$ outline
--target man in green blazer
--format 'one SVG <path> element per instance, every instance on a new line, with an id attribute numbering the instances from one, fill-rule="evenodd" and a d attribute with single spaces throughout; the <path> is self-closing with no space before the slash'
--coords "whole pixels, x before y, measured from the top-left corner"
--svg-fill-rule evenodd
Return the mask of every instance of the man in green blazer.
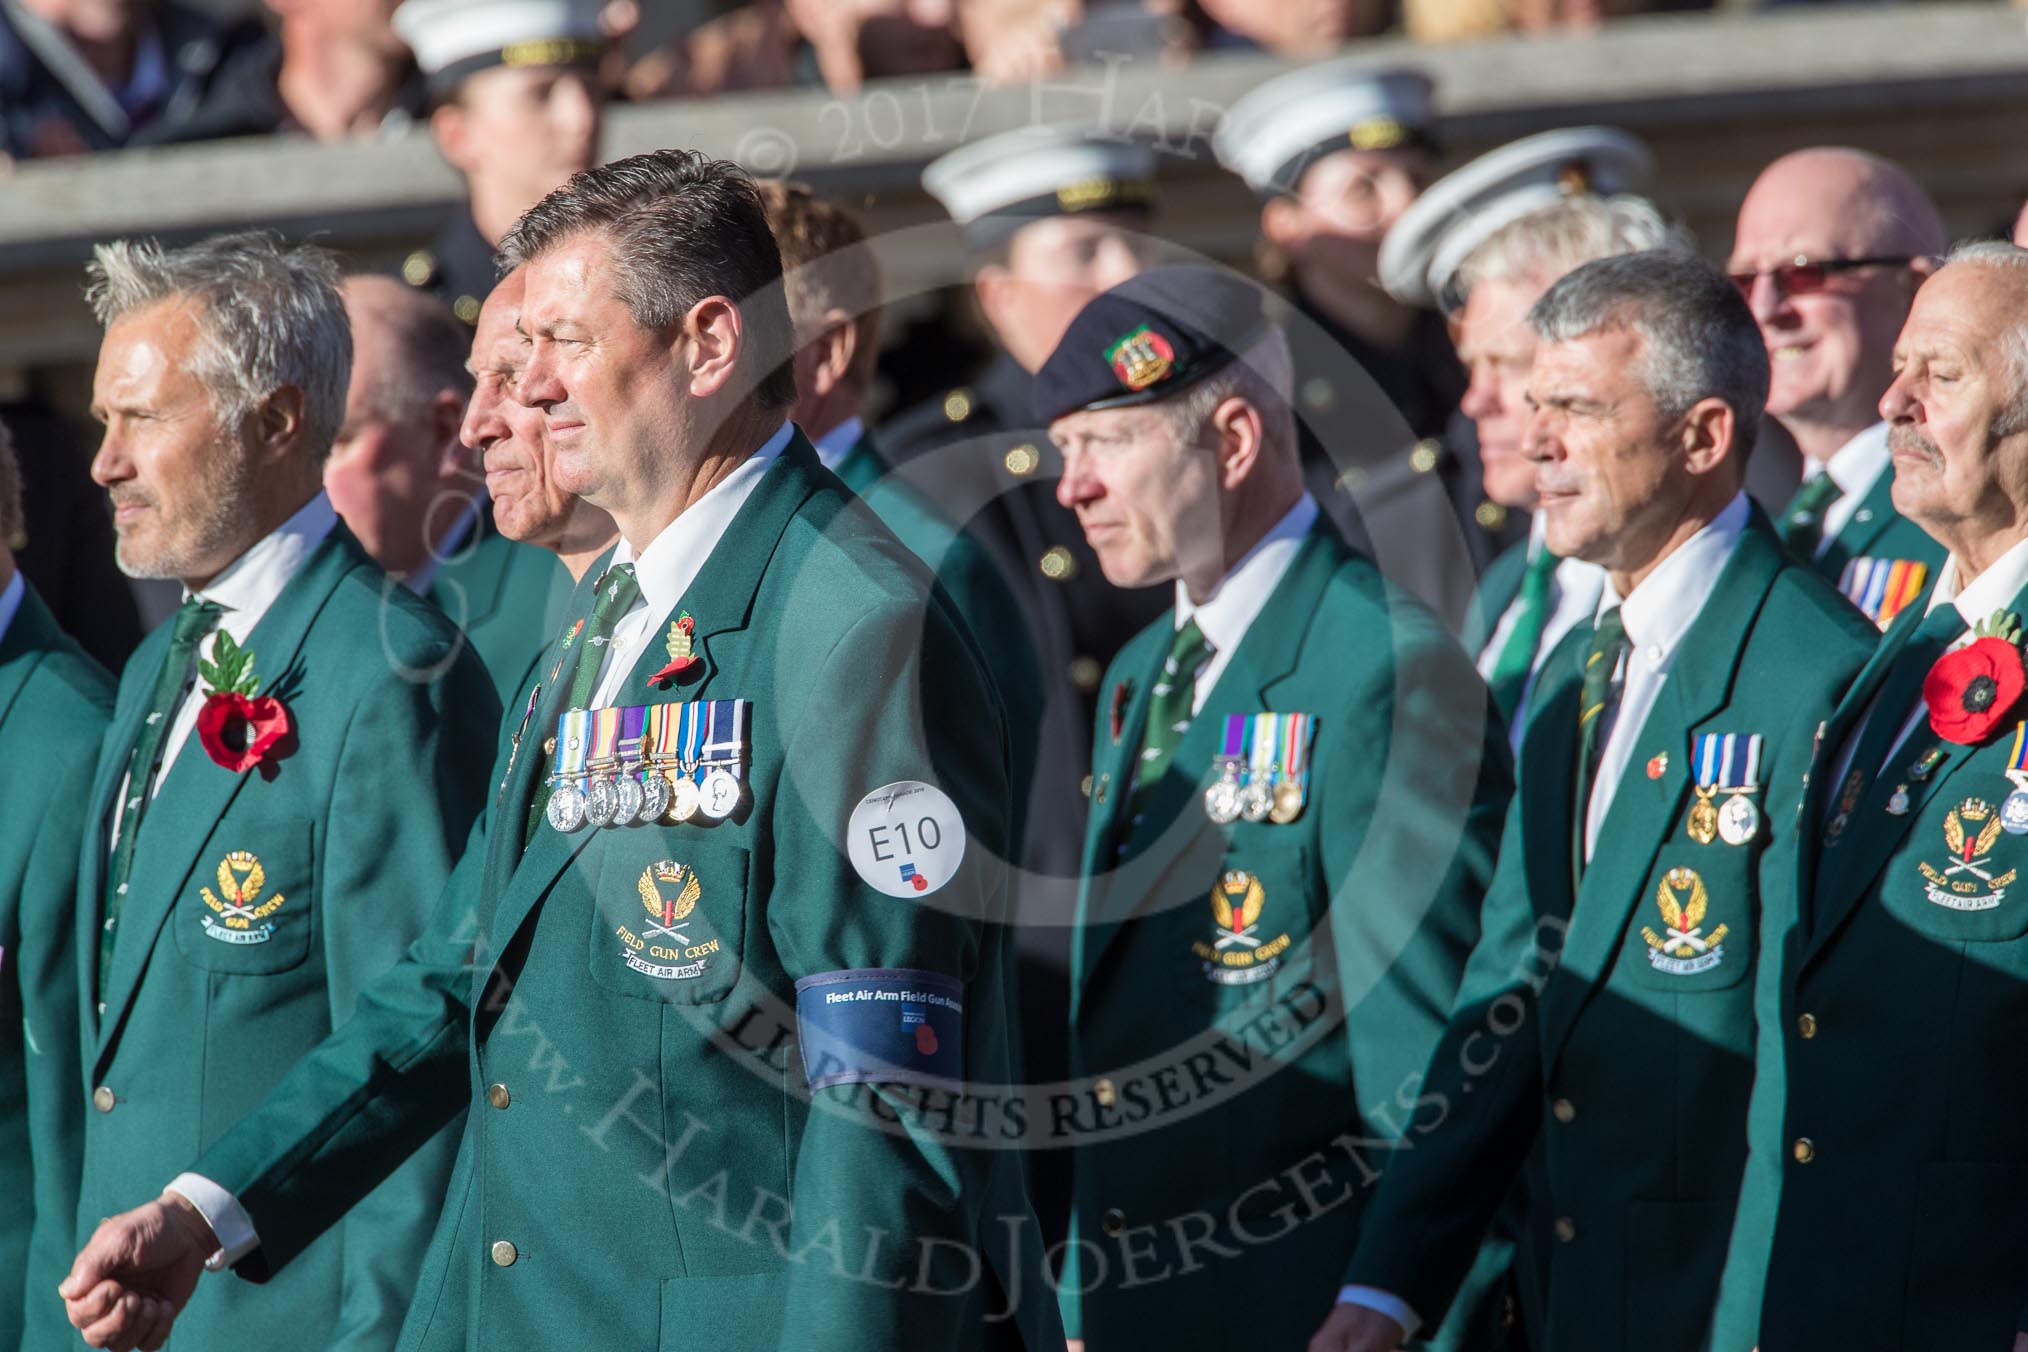
<path id="1" fill-rule="evenodd" d="M 1289 352 L 1253 283 L 1194 265 L 1155 269 L 1090 301 L 1039 374 L 1036 412 L 1065 456 L 1060 500 L 1076 513 L 1109 579 L 1122 586 L 1174 583 L 1174 612 L 1125 645 L 1103 685 L 1072 969 L 1070 1085 L 1053 1096 L 1037 1145 L 1073 1152 L 1073 1230 L 1059 1292 L 1070 1334 L 1093 1352 L 1151 1344 L 1210 1348 L 1300 1345 L 1335 1294 L 1375 1173 L 1396 1144 L 1470 947 L 1509 786 L 1508 757 L 1482 683 L 1440 623 L 1351 551 L 1305 490 L 1289 400 Z"/>
<path id="2" fill-rule="evenodd" d="M 1946 245 L 1944 226 L 1929 196 L 1899 165 L 1863 151 L 1818 147 L 1785 154 L 1761 172 L 1741 205 L 1728 270 L 1753 309 L 1773 365 L 1768 412 L 1791 434 L 1805 460 L 1805 480 L 1776 522 L 1786 542 L 1883 628 L 1932 581 L 1943 550 L 1896 509 L 1891 492 L 1894 472 L 1876 402 L 1893 376 L 1893 348 L 1913 297 Z"/>
<path id="3" fill-rule="evenodd" d="M 1758 1345 L 1769 1350 L 1810 1347 L 2006 1348 L 2028 1324 L 2028 1122 L 2019 1070 L 2028 1054 L 2028 899 L 2017 895 L 2027 858 L 2020 616 L 2028 613 L 2028 497 L 2019 473 L 2028 442 L 2019 414 L 2028 380 L 2013 358 L 2028 293 L 2028 251 L 1995 241 L 1963 247 L 1922 286 L 1896 348 L 1897 376 L 1879 405 L 1890 426 L 1896 506 L 1949 550 L 1933 588 L 1899 617 L 1825 729 L 1802 808 L 1801 920 L 1783 955 L 1780 1023 L 1766 1032 L 1755 1114 L 1755 1168 L 1741 1210 L 1736 1275 L 1748 1295 L 1766 1285 Z"/>
<path id="4" fill-rule="evenodd" d="M 47 606 L 18 570 L 8 542 L 21 535 L 23 524 L 20 472 L 7 430 L 0 424 L 0 802 L 18 806 L 0 830 L 0 1197 L 0 1337 L 0 1347 L 42 1346 L 69 1333 L 49 1292 L 68 1267 L 83 1096 L 76 1052 L 78 1006 L 72 962 L 77 863 L 85 818 L 65 806 L 84 802 L 112 703 L 113 682 L 104 670 L 59 630 Z M 38 1215 L 54 1215 L 58 1223 L 44 1226 L 31 1253 L 31 1230 Z M 57 1092 L 29 1093 L 30 1085 L 59 1086 Z M 24 1336 L 24 1315 L 33 1320 L 37 1331 Z"/>
<path id="5" fill-rule="evenodd" d="M 353 335 L 354 359 L 344 422 L 324 470 L 324 486 L 335 508 L 378 563 L 456 622 L 493 677 L 500 700 L 509 700 L 546 642 L 545 610 L 569 595 L 573 584 L 547 550 L 522 546 L 499 529 L 489 497 L 479 490 L 475 449 L 461 442 L 460 429 L 476 381 L 464 358 L 473 336 L 443 301 L 390 277 L 364 273 L 347 278 L 342 288 Z"/>
<path id="6" fill-rule="evenodd" d="M 67 1279 L 71 1319 L 101 1345 L 127 1348 L 163 1329 L 215 1245 L 245 1278 L 274 1281 L 405 1152 L 469 1104 L 465 1142 L 403 1337 L 406 1348 L 1060 1346 L 1020 1167 L 1005 1102 L 1012 1061 L 1004 915 L 1008 734 L 983 667 L 918 562 L 835 482 L 781 416 L 793 399 L 778 257 L 750 180 L 736 166 L 665 150 L 591 170 L 529 212 L 506 246 L 529 269 L 521 324 L 532 340 L 515 397 L 545 413 L 559 484 L 612 513 L 623 540 L 578 591 L 579 611 L 500 746 L 492 808 L 439 902 L 430 933 L 362 998 L 360 1012 L 191 1169 L 222 1194 L 202 1212 L 174 1194 L 104 1225 Z"/>
<path id="7" fill-rule="evenodd" d="M 1691 257 L 1652 252 L 1587 263 L 1553 285 L 1529 313 L 1539 343 L 1528 380 L 1530 454 L 1536 462 L 1549 547 L 1608 570 L 1597 614 L 1553 653 L 1522 746 L 1518 784 L 1477 949 L 1426 1078 L 1414 1143 L 1383 1178 L 1347 1273 L 1342 1301 L 1312 1346 L 1334 1352 L 1390 1350 L 1445 1310 L 1496 1207 L 1532 1150 L 1541 1150 L 1544 1184 L 1527 1199 L 1548 1232 L 1545 1346 L 1567 1350 L 1732 1348 L 1752 1327 L 1710 1327 L 1741 1174 L 1757 1021 L 1772 1020 L 1773 973 L 1793 912 L 1793 795 L 1809 759 L 1814 731 L 1871 650 L 1871 628 L 1830 586 L 1791 556 L 1744 492 L 1744 463 L 1767 392 L 1768 363 L 1747 307 L 1727 280 Z"/>
<path id="8" fill-rule="evenodd" d="M 340 421 L 350 344 L 330 258 L 253 234 L 221 237 L 174 252 L 127 242 L 98 249 L 90 295 L 106 329 L 92 403 L 106 431 L 92 470 L 113 501 L 121 567 L 132 575 L 180 579 L 187 599 L 128 663 L 91 788 L 75 807 L 92 828 L 82 852 L 74 931 L 83 1059 L 83 1174 L 75 1215 L 84 1235 L 103 1217 L 155 1191 L 267 1093 L 289 1067 L 350 1016 L 363 988 L 394 964 L 422 924 L 482 804 L 498 704 L 483 670 L 442 615 L 388 580 L 338 520 L 320 488 L 322 461 Z M 383 1349 L 393 1346 L 453 1158 L 447 1134 L 419 1153 L 282 1280 L 265 1289 L 217 1283 L 182 1313 L 188 1345 Z"/>

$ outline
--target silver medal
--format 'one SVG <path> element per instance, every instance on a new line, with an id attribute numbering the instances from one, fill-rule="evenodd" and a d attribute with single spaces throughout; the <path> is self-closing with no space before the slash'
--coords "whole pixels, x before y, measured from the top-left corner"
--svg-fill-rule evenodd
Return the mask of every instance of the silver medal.
<path id="1" fill-rule="evenodd" d="M 591 825 L 602 828 L 611 824 L 617 816 L 619 807 L 619 791 L 611 779 L 599 778 L 591 781 L 585 796 L 585 818 Z"/>
<path id="2" fill-rule="evenodd" d="M 612 825 L 621 826 L 634 824 L 640 815 L 643 805 L 643 791 L 639 779 L 633 773 L 623 773 L 616 782 L 617 808 Z"/>
<path id="3" fill-rule="evenodd" d="M 643 776 L 640 782 L 641 802 L 636 819 L 641 824 L 650 824 L 660 819 L 667 811 L 670 803 L 671 791 L 667 780 L 661 773 L 651 770 Z"/>
<path id="4" fill-rule="evenodd" d="M 585 821 L 585 800 L 575 786 L 566 784 L 556 788 L 549 800 L 546 811 L 547 820 L 554 830 L 564 833 L 573 832 L 581 828 Z"/>
<path id="5" fill-rule="evenodd" d="M 2028 790 L 2016 788 L 2003 802 L 2000 815 L 2002 829 L 2008 833 L 2016 835 L 2028 834 Z"/>
<path id="6" fill-rule="evenodd" d="M 706 816 L 715 820 L 727 818 L 736 808 L 741 796 L 740 781 L 723 768 L 715 768 L 708 773 L 700 789 L 699 810 Z"/>
<path id="7" fill-rule="evenodd" d="M 1754 839 L 1759 829 L 1761 813 L 1751 799 L 1742 794 L 1736 794 L 1727 799 L 1718 814 L 1718 834 L 1728 845 L 1743 846 Z"/>
<path id="8" fill-rule="evenodd" d="M 687 775 L 682 775 L 670 783 L 670 802 L 667 815 L 674 822 L 687 822 L 696 817 L 700 803 L 700 793 L 696 782 Z"/>
<path id="9" fill-rule="evenodd" d="M 1273 795 L 1271 785 L 1265 782 L 1256 782 L 1248 785 L 1241 795 L 1241 815 L 1249 822 L 1265 821 L 1273 808 Z"/>
<path id="10" fill-rule="evenodd" d="M 1204 794 L 1205 811 L 1211 820 L 1219 824 L 1229 824 L 1239 817 L 1241 810 L 1241 792 L 1237 780 L 1222 779 L 1208 788 Z"/>
<path id="11" fill-rule="evenodd" d="M 1910 810 L 1911 802 L 1906 783 L 1897 786 L 1886 802 L 1885 809 L 1888 814 L 1898 816 L 1904 815 Z"/>

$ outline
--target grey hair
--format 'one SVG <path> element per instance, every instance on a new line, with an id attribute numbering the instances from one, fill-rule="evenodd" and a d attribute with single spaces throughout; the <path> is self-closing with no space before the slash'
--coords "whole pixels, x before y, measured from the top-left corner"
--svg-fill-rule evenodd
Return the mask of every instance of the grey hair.
<path id="1" fill-rule="evenodd" d="M 1177 441 L 1193 442 L 1214 411 L 1229 398 L 1239 397 L 1254 407 L 1262 418 L 1265 446 L 1271 452 L 1296 453 L 1296 431 L 1291 399 L 1293 365 L 1289 341 L 1279 326 L 1269 324 L 1262 334 L 1225 366 L 1158 405 L 1167 422 L 1170 433 Z"/>
<path id="2" fill-rule="evenodd" d="M 345 279 L 345 292 L 353 308 L 372 318 L 370 324 L 354 327 L 355 353 L 359 350 L 362 326 L 385 347 L 384 359 L 377 363 L 363 402 L 374 413 L 393 422 L 409 422 L 422 418 L 439 395 L 447 391 L 467 402 L 476 382 L 467 362 L 471 332 L 441 299 L 379 274 L 365 274 Z"/>
<path id="3" fill-rule="evenodd" d="M 2008 358 L 2015 388 L 2013 396 L 1992 427 L 1993 436 L 2010 436 L 2028 429 L 2028 327 L 2018 318 L 2006 327 L 2001 339 L 2002 347 Z M 2028 273 L 2028 251 L 2004 240 L 1982 240 L 1957 245 L 1943 260 L 1943 268 L 1959 265 L 1999 268 Z"/>
<path id="4" fill-rule="evenodd" d="M 1552 285 L 1529 312 L 1528 322 L 1540 340 L 1552 343 L 1570 342 L 1613 327 L 1627 327 L 1642 339 L 1639 375 L 1665 421 L 1675 421 L 1703 399 L 1720 398 L 1734 413 L 1737 455 L 1741 465 L 1754 444 L 1769 392 L 1770 362 L 1758 325 L 1737 288 L 1728 279 L 1695 257 L 1664 251 L 1647 251 L 1593 261 L 1579 266 Z"/>
<path id="5" fill-rule="evenodd" d="M 1645 197 L 1624 194 L 1606 197 L 1591 195 L 1571 197 L 1534 209 L 1499 228 L 1465 258 L 1452 285 L 1460 299 L 1481 283 L 1549 283 L 1588 261 L 1660 248 L 1689 252 L 1688 239 L 1670 227 L 1659 210 Z"/>
<path id="6" fill-rule="evenodd" d="M 284 386 L 300 389 L 304 401 L 302 442 L 306 455 L 321 462 L 342 425 L 353 350 L 349 323 L 338 291 L 339 269 L 331 253 L 313 246 L 288 247 L 271 231 L 222 234 L 173 251 L 154 240 L 123 240 L 96 246 L 88 269 L 87 299 L 102 326 L 170 299 L 195 301 L 199 335 L 191 371 L 211 394 L 214 415 L 223 426 L 239 423 Z"/>

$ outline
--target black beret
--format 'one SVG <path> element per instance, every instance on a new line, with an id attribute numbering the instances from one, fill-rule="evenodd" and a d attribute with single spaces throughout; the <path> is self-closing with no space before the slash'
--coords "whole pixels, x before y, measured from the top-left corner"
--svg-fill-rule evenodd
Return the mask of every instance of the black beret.
<path id="1" fill-rule="evenodd" d="M 1229 364 L 1262 336 L 1268 325 L 1261 288 L 1235 273 L 1201 264 L 1153 268 L 1095 297 L 1082 308 L 1036 376 L 1033 411 L 1044 425 L 1072 412 L 1140 405 L 1172 397 Z"/>

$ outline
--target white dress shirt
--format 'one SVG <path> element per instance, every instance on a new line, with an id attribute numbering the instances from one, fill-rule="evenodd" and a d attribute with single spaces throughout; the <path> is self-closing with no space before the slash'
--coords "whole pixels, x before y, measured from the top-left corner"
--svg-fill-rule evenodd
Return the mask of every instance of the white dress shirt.
<path id="1" fill-rule="evenodd" d="M 1192 602 L 1182 580 L 1175 584 L 1174 630 L 1178 632 L 1194 618 L 1214 651 L 1210 659 L 1199 671 L 1193 688 L 1192 715 L 1198 714 L 1241 641 L 1290 566 L 1302 542 L 1320 514 L 1314 498 L 1306 492 L 1225 576 L 1203 602 Z"/>
<path id="2" fill-rule="evenodd" d="M 818 458 L 824 468 L 835 471 L 839 463 L 852 451 L 863 434 L 864 426 L 862 419 L 853 415 L 813 442 Z"/>
<path id="3" fill-rule="evenodd" d="M 1622 693 L 1605 738 L 1587 812 L 1585 858 L 1591 857 L 1595 835 L 1608 810 L 1647 717 L 1680 650 L 1683 637 L 1713 593 L 1718 578 L 1737 545 L 1750 513 L 1744 493 L 1735 497 L 1712 522 L 1667 557 L 1623 601 L 1607 578 L 1596 605 L 1595 617 L 1617 605 L 1631 645 L 1618 672 Z M 1422 1322 L 1414 1310 L 1392 1293 L 1355 1285 L 1341 1288 L 1338 1301 L 1371 1308 L 1400 1324 L 1411 1337 Z"/>
<path id="4" fill-rule="evenodd" d="M 638 556 L 624 538 L 615 548 L 612 564 L 633 563 L 642 595 L 618 622 L 604 658 L 593 706 L 604 707 L 623 702 L 623 683 L 645 645 L 661 635 L 660 622 L 674 607 L 721 541 L 732 520 L 790 441 L 794 425 L 786 423 L 752 456 L 662 530 Z M 168 1188 L 188 1200 L 210 1225 L 222 1245 L 206 1264 L 213 1271 L 229 1266 L 258 1246 L 258 1237 L 244 1208 L 230 1192 L 200 1174 L 184 1173 L 171 1182 Z"/>
<path id="5" fill-rule="evenodd" d="M 220 630 L 242 645 L 308 557 L 329 535 L 339 520 L 326 495 L 319 493 L 274 531 L 254 545 L 194 595 L 223 607 L 215 627 L 198 643 L 198 660 L 211 661 Z M 163 744 L 158 773 L 147 787 L 151 802 L 192 734 L 206 694 L 193 662 L 183 697 L 174 714 Z M 107 847 L 109 852 L 116 846 L 126 811 L 133 803 L 134 788 L 123 781 L 121 795 L 116 799 Z M 263 665 L 256 650 L 254 674 L 266 681 L 279 673 Z"/>
<path id="6" fill-rule="evenodd" d="M 1827 473 L 1840 488 L 1840 495 L 1823 513 L 1819 540 L 1813 556 L 1822 557 L 1841 530 L 1849 523 L 1881 474 L 1889 468 L 1891 456 L 1888 444 L 1888 423 L 1882 421 L 1856 435 L 1824 462 L 1805 458 L 1805 481 Z"/>
<path id="7" fill-rule="evenodd" d="M 1518 751 L 1527 708 L 1542 663 L 1574 626 L 1593 617 L 1606 580 L 1603 567 L 1573 557 L 1561 560 L 1552 576 L 1549 614 L 1538 642 L 1521 698 L 1508 727 L 1510 749 Z M 1481 676 L 1490 682 L 1506 643 L 1520 617 L 1521 598 L 1518 594 L 1503 613 L 1487 643 L 1475 662 Z M 1532 563 L 1546 547 L 1546 518 L 1538 512 L 1531 521 L 1526 557 Z"/>
<path id="8" fill-rule="evenodd" d="M 1976 640 L 1970 628 L 1994 613 L 2007 607 L 2028 583 L 2028 539 L 2010 548 L 1970 585 L 1962 585 L 1956 554 L 1947 555 L 1925 608 L 1925 618 L 1946 604 L 1955 606 L 1968 629 L 1945 650 L 1953 653 Z M 1842 784 L 1849 772 L 1864 730 L 1878 709 L 1870 707 L 1865 716 L 1855 724 L 1839 754 L 1831 784 Z M 1875 776 L 1897 755 L 1905 741 L 1927 720 L 1927 704 L 1919 698 L 1904 720 L 1881 765 L 1869 768 Z M 1824 815 L 1835 813 L 1834 794 L 1827 794 Z"/>
<path id="9" fill-rule="evenodd" d="M 17 568 L 5 586 L 0 588 L 0 640 L 4 640 L 5 635 L 21 606 L 25 593 L 25 581 Z"/>

